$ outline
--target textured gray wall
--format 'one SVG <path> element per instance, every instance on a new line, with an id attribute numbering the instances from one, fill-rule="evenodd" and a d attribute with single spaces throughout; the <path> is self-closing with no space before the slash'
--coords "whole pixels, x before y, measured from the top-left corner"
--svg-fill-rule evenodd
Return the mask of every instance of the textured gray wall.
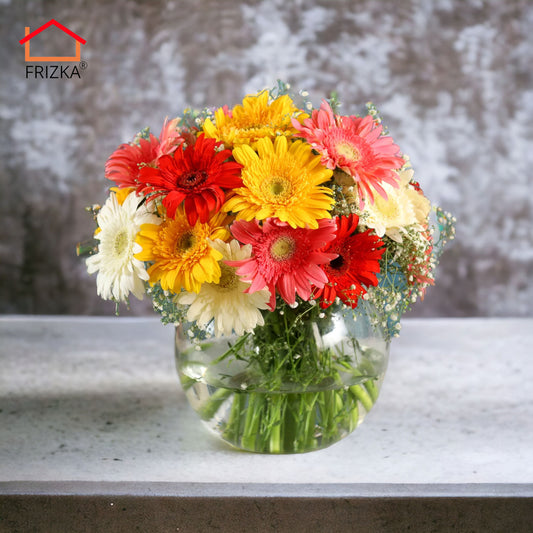
<path id="1" fill-rule="evenodd" d="M 416 0 L 353 1 L 331 0 L 234 2 L 186 0 L 177 2 L 0 0 L 0 312 L 33 313 L 113 313 L 113 304 L 97 299 L 94 278 L 89 278 L 82 262 L 73 255 L 76 242 L 91 235 L 92 223 L 82 207 L 105 199 L 103 167 L 109 153 L 143 127 L 151 125 L 157 134 L 165 116 L 177 114 L 183 107 L 239 103 L 243 95 L 273 84 L 278 77 L 310 92 L 316 104 L 333 89 L 338 90 L 345 112 L 356 112 L 370 98 L 378 105 L 396 142 L 409 154 L 428 197 L 457 214 L 458 237 L 443 258 L 435 286 L 415 312 L 420 315 L 533 315 L 533 82 L 533 3 L 528 1 Z M 24 50 L 19 44 L 26 25 L 36 28 L 53 17 L 88 40 L 81 53 L 88 66 L 79 80 L 25 79 Z M 41 42 L 35 39 L 35 51 L 62 53 L 65 35 L 52 28 Z M 132 312 L 141 314 L 147 306 L 134 304 Z"/>

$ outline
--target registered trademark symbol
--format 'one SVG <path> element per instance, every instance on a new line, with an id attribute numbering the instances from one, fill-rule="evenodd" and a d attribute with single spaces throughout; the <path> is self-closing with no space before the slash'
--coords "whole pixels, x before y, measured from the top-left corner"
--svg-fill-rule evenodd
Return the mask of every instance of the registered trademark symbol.
<path id="1" fill-rule="evenodd" d="M 88 68 L 88 64 L 87 61 L 82 60 L 79 64 L 80 69 L 83 70 L 87 69 Z"/>

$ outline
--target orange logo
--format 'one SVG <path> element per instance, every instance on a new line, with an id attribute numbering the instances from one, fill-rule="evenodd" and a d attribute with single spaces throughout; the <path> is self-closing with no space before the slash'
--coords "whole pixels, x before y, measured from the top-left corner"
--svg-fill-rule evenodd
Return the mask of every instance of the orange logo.
<path id="1" fill-rule="evenodd" d="M 67 62 L 80 61 L 81 51 L 81 44 L 86 44 L 86 40 L 82 38 L 52 18 L 51 20 L 37 29 L 30 33 L 30 27 L 25 27 L 25 37 L 18 42 L 25 45 L 25 62 Z M 58 56 L 58 57 L 47 56 L 41 57 L 32 57 L 30 53 L 30 40 L 38 34 L 50 27 L 52 25 L 53 25 L 60 29 L 75 40 L 75 47 L 76 55 L 69 57 Z"/>

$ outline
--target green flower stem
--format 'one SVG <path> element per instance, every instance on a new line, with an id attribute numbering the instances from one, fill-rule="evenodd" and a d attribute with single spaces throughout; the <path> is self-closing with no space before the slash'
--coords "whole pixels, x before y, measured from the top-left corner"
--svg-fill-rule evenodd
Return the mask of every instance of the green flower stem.
<path id="1" fill-rule="evenodd" d="M 350 405 L 349 424 L 349 432 L 353 431 L 357 426 L 359 422 L 359 412 L 358 403 L 355 399 Z"/>
<path id="2" fill-rule="evenodd" d="M 204 407 L 202 414 L 213 416 L 222 403 L 233 394 L 233 402 L 223 436 L 228 441 L 245 449 L 258 452 L 281 453 L 285 451 L 305 451 L 334 442 L 344 433 L 348 433 L 357 427 L 359 420 L 359 402 L 367 412 L 372 407 L 374 400 L 364 385 L 356 385 L 347 389 L 302 393 L 267 393 L 232 391 L 225 389 L 219 390 L 212 396 L 217 400 L 208 403 L 209 409 Z M 375 389 L 370 388 L 373 394 Z"/>
<path id="3" fill-rule="evenodd" d="M 233 400 L 229 416 L 223 436 L 228 442 L 237 444 L 239 440 L 240 424 L 244 407 L 244 403 L 245 399 L 243 394 L 236 392 L 233 395 Z"/>
<path id="4" fill-rule="evenodd" d="M 363 386 L 359 385 L 355 385 L 349 388 L 349 389 L 356 399 L 359 400 L 367 412 L 371 409 L 374 403 L 371 397 L 367 391 Z"/>
<path id="5" fill-rule="evenodd" d="M 334 399 L 332 395 L 332 391 L 327 390 L 320 393 L 319 402 L 318 401 L 321 422 L 322 428 L 323 438 L 329 440 L 334 432 Z"/>
<path id="6" fill-rule="evenodd" d="M 308 449 L 313 448 L 316 442 L 315 433 L 315 416 L 316 404 L 321 393 L 314 393 L 307 395 L 302 395 L 302 407 L 300 413 L 304 414 L 302 438 L 302 444 L 301 449 Z"/>
<path id="7" fill-rule="evenodd" d="M 259 430 L 261 417 L 264 413 L 265 409 L 260 397 L 260 394 L 251 392 L 248 396 L 248 403 L 244 423 L 244 427 L 241 441 L 243 448 L 251 450 L 256 450 L 256 440 Z M 268 437 L 268 432 L 262 434 L 264 437 Z"/>
<path id="8" fill-rule="evenodd" d="M 324 318 L 318 305 L 293 308 L 280 302 L 283 313 L 265 315 L 265 325 L 255 328 L 253 335 L 247 334 L 228 343 L 226 351 L 212 362 L 212 375 L 217 375 L 216 386 L 209 390 L 200 410 L 202 420 L 212 420 L 210 426 L 221 430 L 223 439 L 240 448 L 265 453 L 303 452 L 325 447 L 337 441 L 357 427 L 361 416 L 371 409 L 377 398 L 379 382 L 376 378 L 374 367 L 369 361 L 371 348 L 364 348 L 355 337 L 331 347 L 321 341 L 332 329 L 334 324 Z M 194 380 L 184 380 L 184 389 L 190 388 Z"/>
<path id="9" fill-rule="evenodd" d="M 286 409 L 286 402 L 287 396 L 283 394 L 274 394 L 269 396 L 268 409 L 269 414 L 267 432 L 270 428 L 269 449 L 270 453 L 279 453 L 282 451 L 281 440 L 281 429 L 283 416 Z"/>
<path id="10" fill-rule="evenodd" d="M 369 379 L 364 384 L 364 386 L 369 394 L 374 404 L 376 402 L 378 397 L 379 391 L 376 383 L 375 380 Z"/>
<path id="11" fill-rule="evenodd" d="M 303 401 L 303 394 L 301 399 L 294 395 L 291 396 L 287 395 L 283 420 L 282 439 L 284 449 L 289 450 L 296 449 L 296 441 L 299 436 L 297 433 L 298 423 L 297 416 L 300 411 L 300 401 Z"/>
<path id="12" fill-rule="evenodd" d="M 206 403 L 200 408 L 198 412 L 202 420 L 208 420 L 212 419 L 221 406 L 233 392 L 229 389 L 219 388 L 214 392 Z"/>
<path id="13" fill-rule="evenodd" d="M 225 359 L 229 356 L 237 354 L 239 350 L 241 350 L 245 345 L 247 341 L 251 334 L 249 333 L 245 333 L 232 345 L 220 356 L 212 362 L 213 366 L 219 363 Z"/>
<path id="14" fill-rule="evenodd" d="M 180 374 L 180 382 L 184 391 L 186 391 L 189 389 L 197 383 L 198 383 L 198 380 L 190 377 L 184 374 Z"/>
<path id="15" fill-rule="evenodd" d="M 228 441 L 245 449 L 259 452 L 282 453 L 286 450 L 301 451 L 317 448 L 317 430 L 322 444 L 336 441 L 340 433 L 353 431 L 359 423 L 359 402 L 367 412 L 371 409 L 377 398 L 378 390 L 375 381 L 369 380 L 363 384 L 351 386 L 348 390 L 326 390 L 321 392 L 293 393 L 265 393 L 238 391 L 221 388 L 217 389 L 198 412 L 203 420 L 211 420 L 223 404 L 233 395 L 233 399 L 223 437 Z M 185 381 L 185 387 L 193 385 L 195 380 L 190 379 Z"/>

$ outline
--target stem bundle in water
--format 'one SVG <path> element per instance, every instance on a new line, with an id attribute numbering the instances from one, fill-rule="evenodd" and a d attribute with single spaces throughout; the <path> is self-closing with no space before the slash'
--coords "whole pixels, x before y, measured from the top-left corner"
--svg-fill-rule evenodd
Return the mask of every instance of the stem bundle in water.
<path id="1" fill-rule="evenodd" d="M 272 313 L 267 316 L 264 326 L 256 328 L 253 335 L 247 334 L 230 343 L 217 342 L 196 343 L 201 349 L 178 350 L 178 366 L 186 394 L 204 422 L 230 444 L 248 451 L 268 453 L 293 453 L 309 451 L 326 447 L 338 441 L 353 431 L 375 403 L 387 362 L 388 344 L 367 338 L 371 329 L 364 321 L 354 321 L 354 317 L 344 317 L 332 310 L 326 315 L 316 306 L 308 305 L 295 309 L 284 306 L 280 315 Z"/>

